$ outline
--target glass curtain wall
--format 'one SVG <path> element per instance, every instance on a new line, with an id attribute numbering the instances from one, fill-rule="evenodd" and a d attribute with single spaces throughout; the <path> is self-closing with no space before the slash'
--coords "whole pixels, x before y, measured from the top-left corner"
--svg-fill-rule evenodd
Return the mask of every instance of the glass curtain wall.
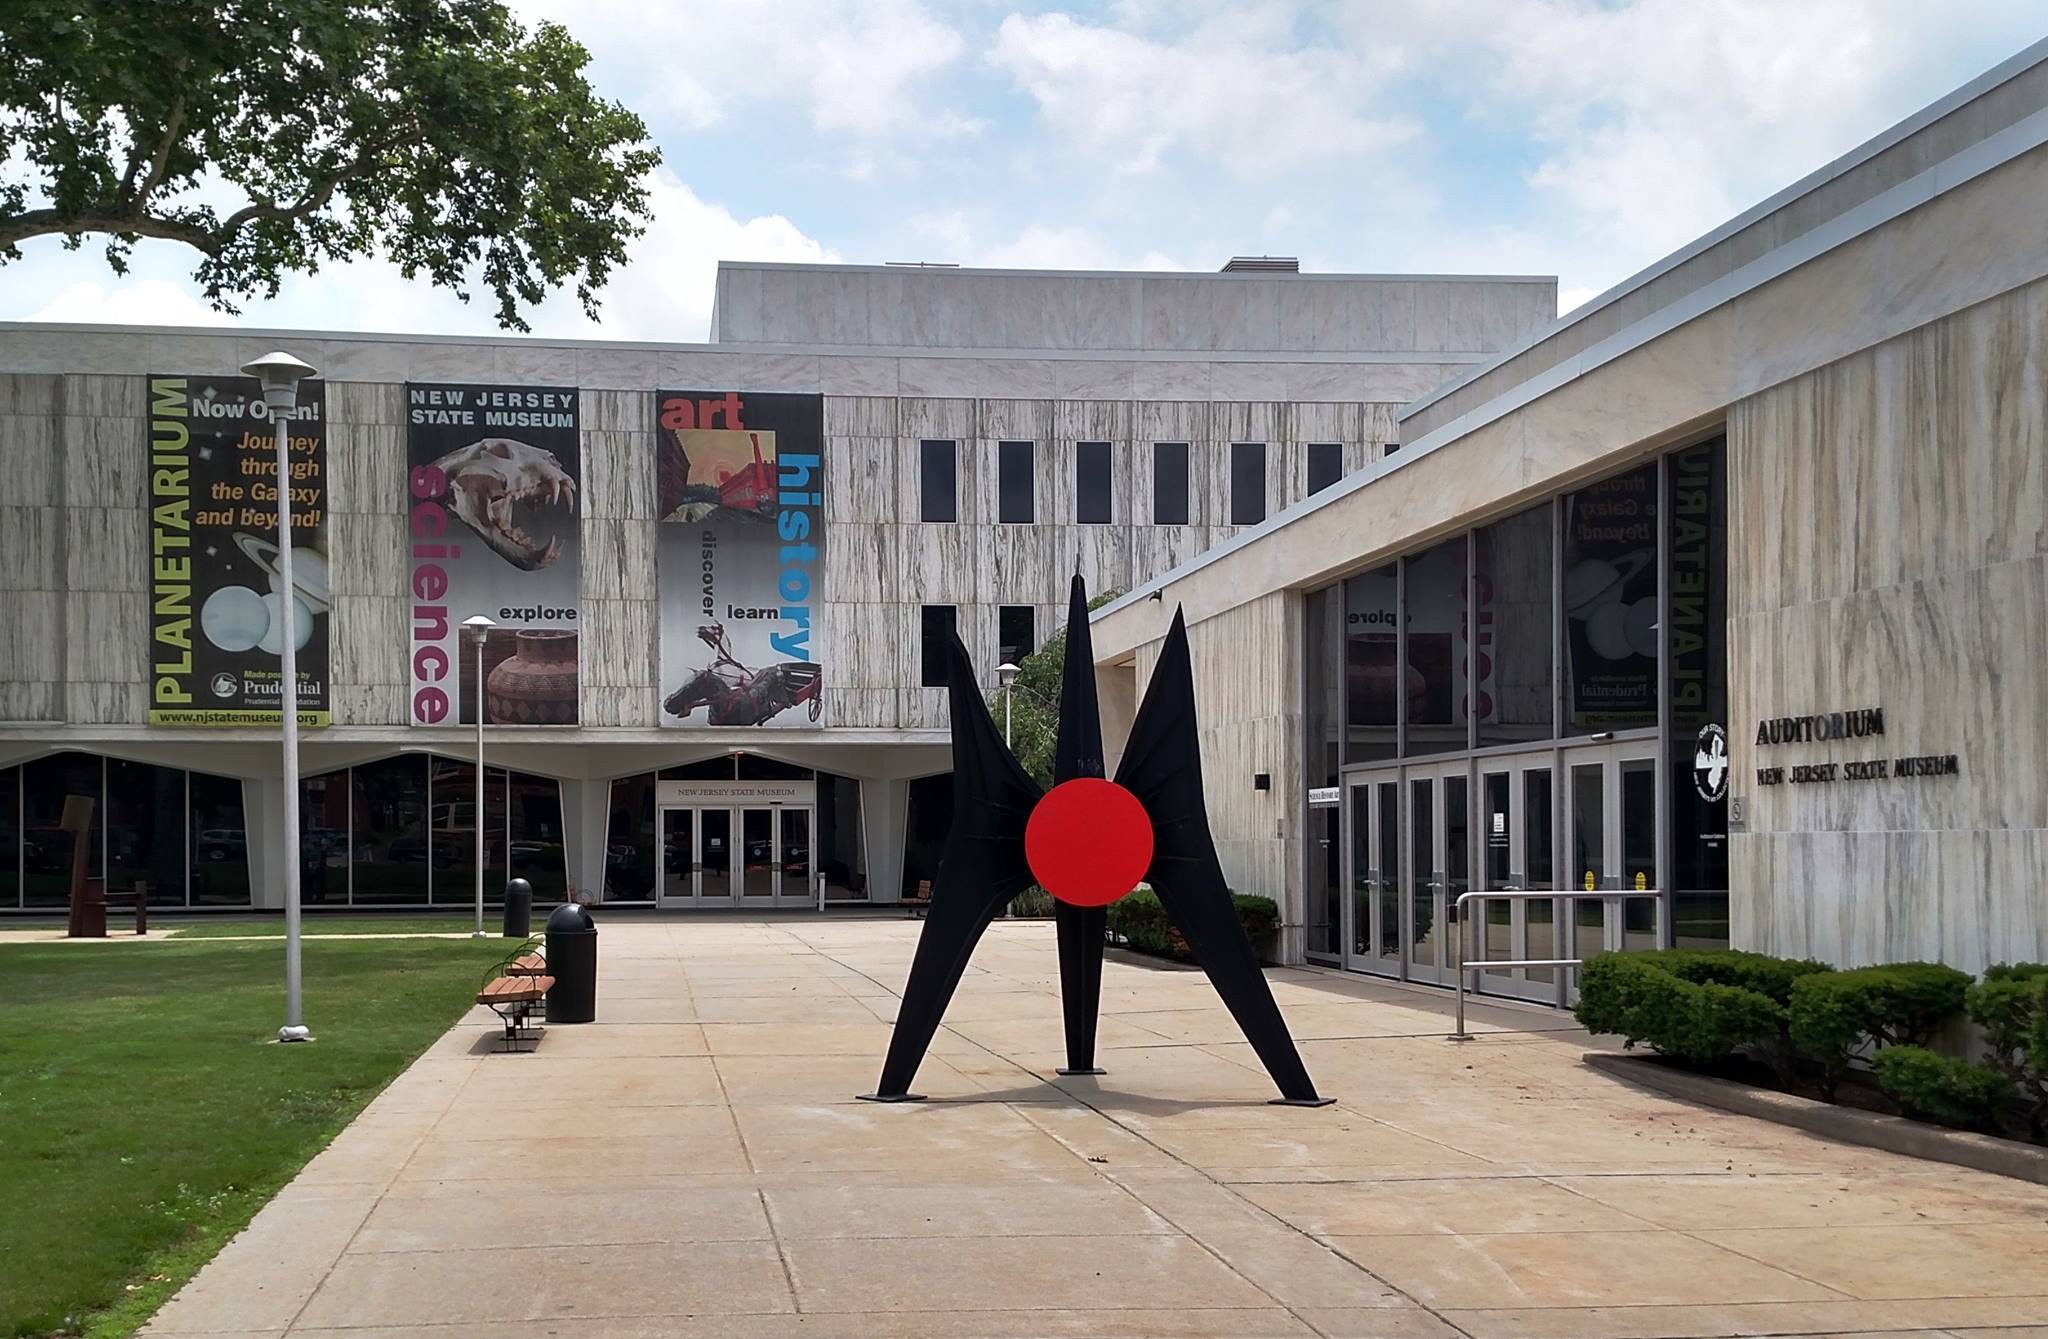
<path id="1" fill-rule="evenodd" d="M 1320 788 L 1363 766 L 1470 756 L 1481 782 L 1489 759 L 1504 759 L 1490 812 L 1506 815 L 1509 777 L 1519 775 L 1527 886 L 1579 888 L 1590 871 L 1600 889 L 1668 888 L 1673 942 L 1701 946 L 1727 944 L 1728 841 L 1723 767 L 1715 769 L 1727 723 L 1725 441 L 1716 436 L 1305 595 L 1305 783 Z M 1488 841 L 1450 808 L 1467 781 L 1440 793 L 1388 789 L 1404 812 L 1384 825 L 1422 852 L 1442 843 L 1445 876 L 1460 875 L 1472 841 Z M 1305 875 L 1310 952 L 1323 957 L 1341 937 L 1341 906 L 1320 838 L 1324 809 L 1306 811 Z M 1631 901 L 1620 938 L 1632 947 L 1654 941 L 1653 906 Z M 1550 953 L 1550 905 L 1528 903 L 1529 952 Z M 1478 855 L 1489 888 L 1512 881 L 1500 853 L 1487 846 Z M 1328 718 L 1333 691 L 1341 695 L 1341 765 L 1332 765 Z M 1532 753 L 1539 770 L 1514 773 L 1516 753 Z M 1342 602 L 1342 652 L 1336 652 L 1334 604 Z M 1339 840 L 1359 840 L 1344 817 Z M 1598 918 L 1600 905 L 1587 902 L 1578 913 Z M 1617 738 L 1611 758 L 1594 751 Z"/>

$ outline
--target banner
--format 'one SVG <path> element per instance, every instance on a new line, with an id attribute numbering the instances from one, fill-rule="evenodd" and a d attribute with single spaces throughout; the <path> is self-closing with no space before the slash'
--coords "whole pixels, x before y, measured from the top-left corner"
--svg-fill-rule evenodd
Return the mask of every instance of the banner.
<path id="1" fill-rule="evenodd" d="M 1658 665 L 1656 469 L 1655 464 L 1582 488 L 1567 498 L 1563 555 L 1564 578 L 1566 698 L 1570 730 L 1601 730 L 1654 726 L 1658 719 L 1657 682 Z"/>
<path id="2" fill-rule="evenodd" d="M 282 636 L 293 630 L 300 725 L 325 726 L 330 722 L 328 613 L 330 598 L 325 530 L 325 407 L 323 382 L 303 382 L 288 441 L 288 488 L 293 534 L 293 591 L 285 591 L 278 561 L 275 427 L 254 378 L 151 375 L 148 380 L 151 631 L 151 694 L 147 719 L 151 725 L 230 726 L 276 724 L 280 717 Z"/>
<path id="3" fill-rule="evenodd" d="M 569 388 L 407 384 L 408 512 L 411 695 L 408 719 L 416 725 L 475 724 L 480 698 L 486 724 L 575 725 L 579 720 L 580 656 L 579 392 Z M 481 653 L 481 693 L 477 648 L 465 639 L 462 624 L 480 614 L 495 622 Z"/>
<path id="4" fill-rule="evenodd" d="M 658 396 L 657 478 L 662 724 L 802 727 L 820 721 L 823 677 L 816 620 L 824 558 L 822 396 L 798 394 L 742 394 L 731 391 L 664 391 Z"/>

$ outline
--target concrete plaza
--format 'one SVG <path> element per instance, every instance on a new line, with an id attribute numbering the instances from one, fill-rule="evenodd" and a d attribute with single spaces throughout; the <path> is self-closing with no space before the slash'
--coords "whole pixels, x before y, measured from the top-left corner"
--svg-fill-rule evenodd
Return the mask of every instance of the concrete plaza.
<path id="1" fill-rule="evenodd" d="M 1318 1111 L 1268 1106 L 1273 1090 L 1201 974 L 1114 956 L 1105 969 L 1100 1079 L 1064 1079 L 1052 924 L 1000 922 L 981 946 L 918 1080 L 925 1104 L 868 1105 L 919 924 L 867 920 L 603 922 L 598 1024 L 550 1028 L 534 1055 L 497 1055 L 489 1016 L 467 1018 L 418 1061 L 158 1315 L 147 1334 L 472 1339 L 521 1335 L 863 1338 L 902 1336 L 1499 1336 L 2048 1334 L 2048 1188 L 1864 1149 L 1638 1092 L 1579 1064 L 1588 1043 L 1564 1015 L 1519 1007 L 1475 1009 L 1477 1041 L 1449 1043 L 1449 998 L 1320 971 L 1274 970 L 1272 984 L 1318 1083 L 1338 1104 Z"/>

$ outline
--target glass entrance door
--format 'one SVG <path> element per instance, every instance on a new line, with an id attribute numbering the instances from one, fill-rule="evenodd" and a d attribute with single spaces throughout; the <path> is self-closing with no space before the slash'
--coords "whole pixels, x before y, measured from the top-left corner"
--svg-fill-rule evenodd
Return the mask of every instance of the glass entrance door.
<path id="1" fill-rule="evenodd" d="M 733 898 L 733 870 L 732 811 L 721 808 L 698 809 L 699 843 L 696 861 L 698 887 L 695 906 L 731 905 Z"/>
<path id="2" fill-rule="evenodd" d="M 743 902 L 773 901 L 779 880 L 779 869 L 776 857 L 775 812 L 766 808 L 746 808 L 741 811 L 742 854 L 740 892 Z"/>
<path id="3" fill-rule="evenodd" d="M 1564 757 L 1567 857 L 1564 886 L 1573 894 L 1570 921 L 1573 941 L 1566 956 L 1583 957 L 1602 949 L 1642 949 L 1660 946 L 1664 911 L 1661 899 L 1613 897 L 1618 892 L 1663 891 L 1659 876 L 1656 834 L 1660 783 L 1653 745 L 1632 743 L 1566 751 Z"/>
<path id="4" fill-rule="evenodd" d="M 1402 857 L 1401 782 L 1395 772 L 1368 773 L 1352 779 L 1346 787 L 1343 813 L 1348 836 L 1343 862 L 1344 897 L 1339 907 L 1344 967 L 1398 978 L 1402 973 Z"/>
<path id="5" fill-rule="evenodd" d="M 696 895 L 695 846 L 697 811 L 686 808 L 665 808 L 660 811 L 661 871 L 656 904 L 662 907 L 683 907 L 693 904 Z"/>
<path id="6" fill-rule="evenodd" d="M 1555 786 L 1551 754 L 1479 760 L 1477 886 L 1486 890 L 1521 891 L 1555 888 Z M 1464 944 L 1470 958 L 1551 958 L 1559 956 L 1556 932 L 1557 902 L 1542 899 L 1481 903 Z M 1516 968 L 1480 972 L 1472 982 L 1478 989 L 1556 1003 L 1554 968 Z"/>
<path id="7" fill-rule="evenodd" d="M 1468 789 L 1468 763 L 1459 763 L 1406 770 L 1407 896 L 1402 910 L 1406 918 L 1407 976 L 1412 980 L 1453 984 L 1455 953 L 1453 916 L 1457 897 L 1471 888 L 1471 807 Z"/>

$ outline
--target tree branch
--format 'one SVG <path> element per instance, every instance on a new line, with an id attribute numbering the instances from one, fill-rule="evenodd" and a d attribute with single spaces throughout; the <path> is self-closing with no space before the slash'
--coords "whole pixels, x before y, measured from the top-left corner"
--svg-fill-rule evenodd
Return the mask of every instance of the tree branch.
<path id="1" fill-rule="evenodd" d="M 227 234 L 198 224 L 144 215 L 135 216 L 122 212 L 93 212 L 73 213 L 52 209 L 38 209 L 0 218 L 0 251 L 4 251 L 29 238 L 53 234 L 72 235 L 95 233 L 148 237 L 184 242 L 210 256 L 217 255 Z"/>
<path id="2" fill-rule="evenodd" d="M 369 175 L 388 144 L 380 142 L 359 152 L 355 159 L 322 182 L 306 196 L 293 205 L 283 206 L 262 198 L 228 216 L 217 231 L 224 240 L 249 223 L 259 221 L 294 221 L 325 206 L 342 184 Z"/>
<path id="3" fill-rule="evenodd" d="M 139 218 L 144 216 L 147 200 L 162 183 L 167 171 L 169 157 L 179 138 L 185 113 L 185 100 L 182 93 L 173 103 L 162 138 L 153 157 L 149 176 L 129 203 L 134 215 Z M 128 179 L 124 179 L 121 195 L 125 197 L 130 183 Z M 133 168 L 132 162 L 128 178 L 132 178 Z"/>

